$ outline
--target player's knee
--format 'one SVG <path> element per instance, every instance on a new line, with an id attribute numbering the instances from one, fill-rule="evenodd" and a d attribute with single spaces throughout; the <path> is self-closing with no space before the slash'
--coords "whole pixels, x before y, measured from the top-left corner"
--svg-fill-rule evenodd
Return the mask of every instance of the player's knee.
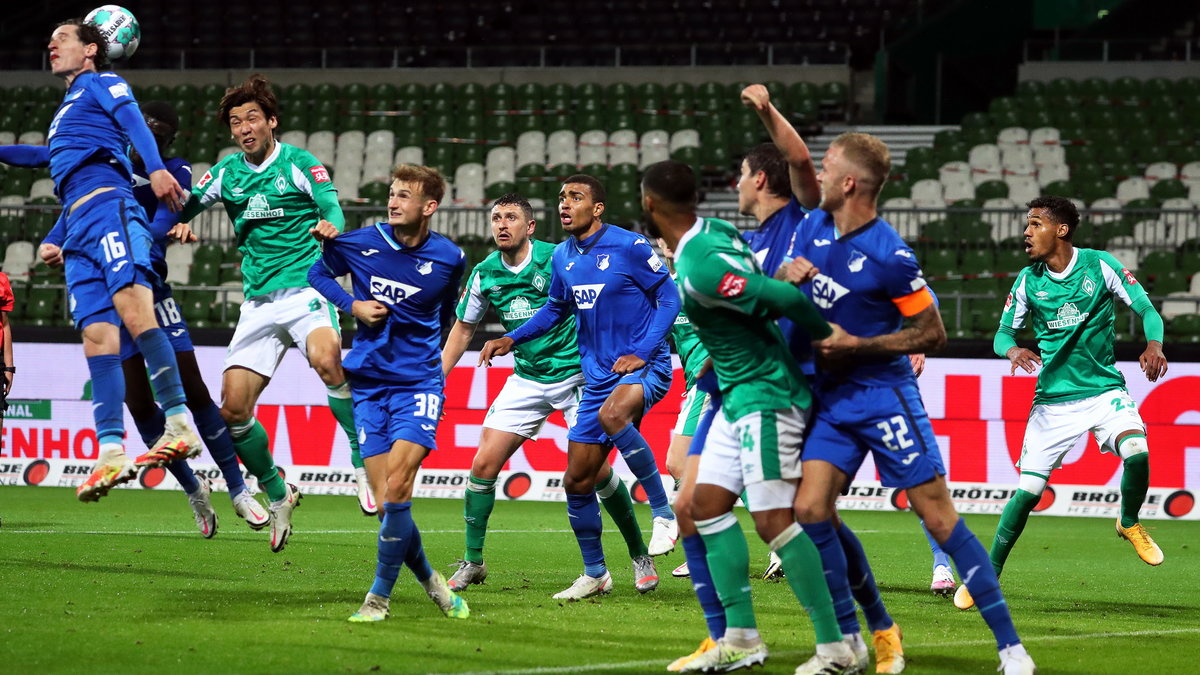
<path id="1" fill-rule="evenodd" d="M 498 476 L 505 460 L 488 456 L 483 452 L 478 452 L 473 460 L 470 472 L 473 477 L 485 480 L 495 480 Z"/>
<path id="2" fill-rule="evenodd" d="M 822 500 L 801 497 L 794 503 L 794 515 L 797 521 L 804 523 L 809 523 L 818 522 L 830 519 L 832 515 L 831 511 Z"/>
<path id="3" fill-rule="evenodd" d="M 762 541 L 769 543 L 794 521 L 790 510 L 782 509 L 753 513 L 756 531 Z"/>
<path id="4" fill-rule="evenodd" d="M 618 433 L 631 421 L 628 415 L 616 406 L 607 405 L 602 407 L 598 414 L 598 418 L 601 425 L 606 434 L 612 435 Z"/>
<path id="5" fill-rule="evenodd" d="M 564 476 L 564 489 L 567 494 L 586 494 L 594 490 L 595 486 L 595 476 L 579 475 L 573 475 L 569 473 Z"/>
<path id="6" fill-rule="evenodd" d="M 1141 435 L 1130 435 L 1118 442 L 1118 453 L 1123 460 L 1127 460 L 1140 455 L 1148 454 L 1148 445 L 1146 437 Z"/>
<path id="7" fill-rule="evenodd" d="M 1047 484 L 1047 480 L 1040 476 L 1032 474 L 1023 473 L 1019 476 L 1017 496 L 1020 492 L 1024 492 L 1035 498 L 1039 498 L 1043 492 Z"/>
<path id="8" fill-rule="evenodd" d="M 219 411 L 226 424 L 231 427 L 244 425 L 251 420 L 252 417 L 249 410 L 236 407 L 231 407 L 227 404 L 223 404 Z"/>

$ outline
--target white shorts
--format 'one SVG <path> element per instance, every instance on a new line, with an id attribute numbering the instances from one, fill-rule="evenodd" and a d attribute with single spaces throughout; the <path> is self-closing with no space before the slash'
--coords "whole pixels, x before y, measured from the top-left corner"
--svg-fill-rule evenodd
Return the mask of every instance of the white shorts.
<path id="1" fill-rule="evenodd" d="M 1097 397 L 1061 403 L 1037 404 L 1031 409 L 1024 438 L 1021 456 L 1017 464 L 1022 471 L 1048 476 L 1053 469 L 1060 467 L 1063 458 L 1084 434 L 1090 430 L 1102 452 L 1117 454 L 1116 439 L 1123 432 L 1133 430 L 1145 431 L 1145 426 L 1131 397 L 1124 390 L 1113 390 Z"/>
<path id="2" fill-rule="evenodd" d="M 673 430 L 674 435 L 694 436 L 701 419 L 710 406 L 710 396 L 694 385 L 685 392 L 677 422 Z"/>
<path id="3" fill-rule="evenodd" d="M 483 423 L 484 427 L 516 434 L 529 439 L 536 438 L 546 420 L 554 411 L 559 410 L 563 413 L 568 429 L 575 425 L 577 409 L 585 381 L 580 373 L 565 380 L 555 383 L 540 383 L 514 375 L 509 376 L 504 386 L 491 405 Z"/>
<path id="4" fill-rule="evenodd" d="M 288 288 L 247 299 L 242 303 L 240 317 L 229 345 L 224 365 L 226 370 L 232 367 L 243 367 L 266 377 L 272 377 L 287 349 L 296 345 L 307 359 L 307 338 L 314 330 L 324 327 L 332 328 L 340 334 L 336 308 L 313 288 Z"/>
<path id="5" fill-rule="evenodd" d="M 796 407 L 785 410 L 754 412 L 730 423 L 723 413 L 716 416 L 705 440 L 696 483 L 716 485 L 738 495 L 746 489 L 750 511 L 762 511 L 792 507 L 801 470 L 801 448 L 809 412 Z"/>

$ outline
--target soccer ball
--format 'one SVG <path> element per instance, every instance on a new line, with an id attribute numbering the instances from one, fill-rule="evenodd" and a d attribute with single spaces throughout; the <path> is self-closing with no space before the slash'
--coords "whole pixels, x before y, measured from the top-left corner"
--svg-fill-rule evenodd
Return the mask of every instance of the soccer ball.
<path id="1" fill-rule="evenodd" d="M 100 31 L 105 42 L 108 59 L 114 61 L 131 57 L 140 43 L 141 33 L 140 25 L 131 11 L 116 5 L 104 5 L 93 10 L 86 15 L 85 22 L 95 25 Z"/>

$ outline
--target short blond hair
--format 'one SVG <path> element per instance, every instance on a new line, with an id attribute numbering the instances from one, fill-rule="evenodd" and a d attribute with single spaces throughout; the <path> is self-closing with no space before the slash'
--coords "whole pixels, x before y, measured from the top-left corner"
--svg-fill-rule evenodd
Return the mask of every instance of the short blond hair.
<path id="1" fill-rule="evenodd" d="M 846 160 L 863 173 L 855 177 L 860 181 L 866 183 L 872 196 L 877 196 L 890 174 L 891 168 L 890 152 L 886 144 L 876 136 L 858 132 L 845 132 L 836 137 L 830 145 L 840 147 Z"/>
<path id="2" fill-rule="evenodd" d="M 422 196 L 426 199 L 435 201 L 440 204 L 445 194 L 447 184 L 443 175 L 435 168 L 421 165 L 401 164 L 394 169 L 391 180 L 406 183 L 413 183 L 419 185 Z"/>

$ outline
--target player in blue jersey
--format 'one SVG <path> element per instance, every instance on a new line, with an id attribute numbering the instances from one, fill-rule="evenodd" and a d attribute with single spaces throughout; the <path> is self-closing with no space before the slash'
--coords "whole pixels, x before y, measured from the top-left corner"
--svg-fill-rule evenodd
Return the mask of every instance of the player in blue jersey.
<path id="1" fill-rule="evenodd" d="M 800 283 L 827 320 L 842 327 L 848 334 L 820 342 L 815 383 L 819 403 L 803 452 L 803 478 L 796 502 L 797 517 L 820 550 L 836 608 L 853 607 L 842 540 L 836 530 L 834 502 L 856 472 L 867 452 L 871 452 L 885 486 L 905 489 L 915 512 L 923 519 L 930 533 L 954 561 L 973 596 L 983 593 L 987 600 L 978 602 L 984 618 L 995 636 L 1002 669 L 1006 674 L 1035 672 L 1035 666 L 1019 639 L 984 548 L 956 512 L 946 486 L 940 453 L 907 355 L 940 348 L 946 341 L 941 319 L 914 254 L 891 226 L 877 217 L 877 196 L 890 171 L 890 157 L 885 143 L 868 134 L 847 133 L 837 137 L 826 152 L 819 175 L 821 206 L 797 227 L 788 263 L 781 271 L 788 280 Z M 899 637 L 899 630 L 888 616 L 886 620 Z M 903 658 L 893 663 L 902 669 Z"/>
<path id="2" fill-rule="evenodd" d="M 654 518 L 654 531 L 646 554 L 633 557 L 635 588 L 644 593 L 658 586 L 658 576 L 651 556 L 672 551 L 679 532 L 652 452 L 636 426 L 647 410 L 666 394 L 673 374 L 666 338 L 678 312 L 679 300 L 665 265 L 657 256 L 645 236 L 603 223 L 605 193 L 601 182 L 589 175 L 568 176 L 559 194 L 560 221 L 571 238 L 557 246 L 553 255 L 549 301 L 527 322 L 505 336 L 486 343 L 480 353 L 480 364 L 490 364 L 492 357 L 506 354 L 517 344 L 537 338 L 573 313 L 576 320 L 579 346 L 586 385 L 578 407 L 576 424 L 568 434 L 568 466 L 564 481 L 569 519 L 584 557 L 584 574 L 554 598 L 576 600 L 611 591 L 612 583 L 600 544 L 601 525 L 595 485 L 611 445 L 615 445 L 647 494 Z"/>
<path id="3" fill-rule="evenodd" d="M 83 336 L 84 350 L 93 384 L 93 411 L 100 451 L 94 471 L 76 490 L 81 501 L 97 501 L 114 486 L 134 478 L 138 466 L 159 466 L 168 461 L 200 453 L 200 442 L 186 417 L 186 398 L 169 338 L 156 323 L 151 285 L 154 274 L 149 261 L 150 242 L 144 212 L 131 194 L 132 166 L 126 150 L 131 143 L 144 160 L 152 193 L 176 212 L 185 193 L 163 163 L 156 144 L 127 83 L 109 69 L 104 40 L 95 26 L 76 19 L 64 22 L 54 29 L 48 44 L 51 73 L 64 79 L 67 91 L 51 123 L 47 136 L 50 168 L 57 196 L 64 206 L 64 244 L 62 248 L 72 315 Z M 126 327 L 144 356 L 165 417 L 164 432 L 150 452 L 131 462 L 124 452 L 123 404 L 125 384 L 120 361 L 119 325 Z"/>
<path id="4" fill-rule="evenodd" d="M 254 529 L 261 529 L 269 523 L 269 515 L 249 493 L 227 428 L 202 379 L 187 328 L 166 279 L 165 253 L 176 218 L 169 210 L 158 208 L 158 201 L 151 190 L 144 161 L 139 154 L 133 157 L 134 179 L 133 195 L 147 214 L 152 240 L 150 259 L 156 276 L 152 281 L 155 313 L 161 328 L 166 331 L 177 360 L 188 406 L 226 482 L 235 511 Z M 120 355 L 126 383 L 125 402 L 147 447 L 152 449 L 164 430 L 165 420 L 163 412 L 155 403 L 144 360 L 136 343 L 125 328 L 120 328 Z M 185 460 L 177 459 L 165 465 L 186 492 L 199 530 L 206 539 L 215 536 L 218 518 L 210 505 L 210 485 L 206 479 L 197 479 Z M 143 115 L 155 138 L 160 154 L 164 158 L 177 133 L 179 124 L 175 108 L 164 102 L 152 101 L 142 106 Z M 49 265 L 62 265 L 63 223 L 61 218 L 39 247 L 40 257 Z M 164 164 L 184 189 L 191 185 L 191 165 L 184 158 L 165 158 Z"/>
<path id="5" fill-rule="evenodd" d="M 337 227 L 322 220 L 312 233 L 324 243 L 322 256 L 312 267 L 307 278 L 313 287 L 344 312 L 352 313 L 359 322 L 352 348 L 342 364 L 349 376 L 362 458 L 383 513 L 378 539 L 378 562 L 375 580 L 361 608 L 348 619 L 353 622 L 381 621 L 389 615 L 389 599 L 401 567 L 407 564 L 434 603 L 450 618 L 467 618 L 468 604 L 450 589 L 444 577 L 430 567 L 411 513 L 413 484 L 422 460 L 436 447 L 436 429 L 441 415 L 444 383 L 440 357 L 441 330 L 453 320 L 455 302 L 466 261 L 462 251 L 446 237 L 430 231 L 430 220 L 446 191 L 445 179 L 433 168 L 401 164 L 393 173 L 388 202 L 388 221 L 338 235 Z M 344 291 L 335 278 L 350 273 L 354 296 Z"/>

